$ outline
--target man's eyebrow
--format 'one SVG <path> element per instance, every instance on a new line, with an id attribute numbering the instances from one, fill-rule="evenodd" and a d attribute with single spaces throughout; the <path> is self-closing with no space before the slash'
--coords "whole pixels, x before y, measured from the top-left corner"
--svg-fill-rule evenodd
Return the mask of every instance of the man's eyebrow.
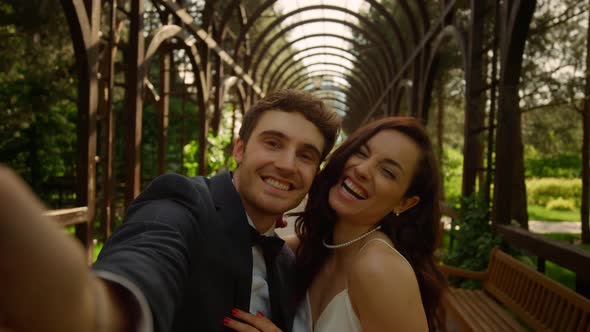
<path id="1" fill-rule="evenodd" d="M 316 153 L 316 157 L 321 158 L 321 153 L 318 148 L 314 145 L 309 143 L 305 143 L 304 146 L 307 149 L 312 151 L 315 155 Z"/>
<path id="2" fill-rule="evenodd" d="M 273 136 L 278 137 L 282 139 L 288 139 L 289 137 L 282 132 L 274 130 L 267 130 L 260 132 L 259 136 Z M 310 150 L 315 154 L 316 154 L 318 158 L 321 157 L 321 153 L 319 149 L 314 145 L 310 143 L 304 143 L 303 146 L 306 149 Z"/>

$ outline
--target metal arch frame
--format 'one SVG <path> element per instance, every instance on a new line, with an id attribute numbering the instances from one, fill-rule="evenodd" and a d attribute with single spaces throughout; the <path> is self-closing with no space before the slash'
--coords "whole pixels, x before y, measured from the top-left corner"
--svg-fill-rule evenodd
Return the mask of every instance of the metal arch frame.
<path id="1" fill-rule="evenodd" d="M 153 56 L 158 50 L 161 45 L 167 40 L 176 39 L 182 42 L 182 48 L 188 51 L 186 55 L 191 62 L 195 76 L 195 80 L 199 94 L 199 107 L 204 107 L 205 103 L 209 96 L 207 91 L 203 86 L 203 82 L 206 82 L 205 75 L 201 63 L 200 56 L 194 44 L 187 40 L 190 37 L 182 27 L 177 25 L 169 24 L 156 29 L 145 53 L 144 63 L 147 68 L 150 61 Z"/>
<path id="2" fill-rule="evenodd" d="M 277 87 L 282 87 L 299 88 L 299 85 L 304 82 L 307 76 L 311 77 L 312 73 L 315 73 L 321 71 L 339 73 L 344 77 L 346 81 L 352 83 L 351 80 L 354 80 L 362 91 L 368 101 L 374 97 L 364 84 L 362 80 L 355 76 L 351 75 L 347 75 L 334 70 L 324 69 L 320 69 L 314 70 L 299 74 L 303 70 L 307 70 L 306 66 L 296 70 L 287 78 L 283 81 L 277 83 Z M 349 69 L 341 65 L 333 63 L 325 62 L 321 62 L 316 65 L 331 65 L 337 67 Z"/>
<path id="3" fill-rule="evenodd" d="M 348 114 L 347 113 L 348 105 L 343 102 L 339 100 L 334 98 L 328 97 L 319 96 L 317 93 L 323 91 L 321 90 L 317 90 L 309 92 L 319 98 L 326 103 L 326 101 L 332 102 L 333 101 L 337 101 L 341 103 L 337 105 L 330 104 L 332 105 L 325 105 L 331 108 L 333 108 L 339 111 L 344 115 Z"/>
<path id="4" fill-rule="evenodd" d="M 211 37 L 209 33 L 194 23 L 194 19 L 187 14 L 186 10 L 171 0 L 152 0 L 156 3 L 164 6 L 169 13 L 178 19 L 184 24 L 187 31 L 196 38 L 205 43 L 200 45 L 205 45 L 209 49 L 215 51 L 225 63 L 233 69 L 236 75 L 242 78 L 247 84 L 251 86 L 254 91 L 259 94 L 265 95 L 256 83 L 236 62 L 225 50 L 221 48 L 219 44 L 215 39 Z"/>
<path id="5" fill-rule="evenodd" d="M 324 70 L 317 70 L 300 75 L 291 85 L 284 85 L 288 88 L 300 89 L 304 89 L 301 85 L 305 83 L 306 79 L 310 79 L 317 76 L 330 76 L 339 77 L 345 80 L 350 83 L 350 87 L 345 88 L 349 88 L 346 94 L 351 96 L 353 95 L 357 98 L 354 98 L 357 103 L 360 104 L 360 101 L 368 99 L 367 98 L 366 92 L 361 88 L 362 84 L 354 78 L 337 71 L 322 69 Z M 340 82 L 333 81 L 337 84 Z"/>
<path id="6" fill-rule="evenodd" d="M 353 107 L 353 103 L 359 104 L 364 98 L 355 90 L 350 88 L 356 87 L 352 83 L 350 87 L 343 86 L 339 81 L 332 81 L 336 84 L 329 86 L 334 89 L 321 88 L 324 90 L 328 90 L 337 91 L 345 95 L 349 99 L 351 100 L 351 104 L 348 105 Z M 340 73 L 336 73 L 334 74 L 329 74 L 329 75 L 340 78 L 345 79 L 344 75 Z M 320 71 L 316 71 L 316 73 L 312 73 L 308 78 L 311 78 L 322 75 L 325 76 L 325 74 L 316 74 Z M 300 89 L 305 89 L 301 85 L 306 81 L 301 81 L 297 87 Z"/>
<path id="7" fill-rule="evenodd" d="M 324 21 L 329 21 L 334 22 L 345 25 L 350 27 L 354 30 L 360 31 L 362 34 L 366 34 L 368 38 L 372 40 L 375 44 L 379 45 L 380 43 L 374 40 L 373 37 L 364 30 L 359 28 L 356 26 L 345 21 L 336 20 L 328 19 L 312 19 L 308 20 L 304 20 L 293 24 L 285 28 L 275 35 L 272 39 L 266 43 L 271 46 L 277 39 L 285 33 L 294 28 L 298 26 L 310 23 Z M 387 75 L 394 71 L 387 65 Z M 388 58 L 386 54 L 382 52 L 381 54 L 384 58 Z M 385 64 L 390 64 L 387 60 Z M 379 49 L 380 51 L 384 51 L 380 48 Z"/>
<path id="8" fill-rule="evenodd" d="M 428 117 L 428 109 L 430 105 L 431 98 L 425 94 L 433 86 L 435 73 L 437 73 L 437 69 L 433 65 L 436 59 L 438 58 L 442 42 L 449 38 L 453 38 L 457 41 L 462 57 L 462 64 L 464 69 L 467 70 L 467 43 L 464 32 L 455 26 L 449 25 L 442 30 L 437 37 L 431 48 L 432 52 L 428 60 L 425 70 L 424 86 L 421 95 L 423 101 L 420 106 L 420 115 L 426 120 Z"/>
<path id="9" fill-rule="evenodd" d="M 355 17 L 367 27 L 373 35 L 379 39 L 380 43 L 373 41 L 376 45 L 380 44 L 384 45 L 389 57 L 385 58 L 391 62 L 390 64 L 397 70 L 398 64 L 398 60 L 385 35 L 369 20 L 365 17 L 359 14 L 344 8 L 336 6 L 324 5 L 313 5 L 294 10 L 286 14 L 282 15 L 267 26 L 265 30 L 258 36 L 251 50 L 251 57 L 256 58 L 257 51 L 262 43 L 272 30 L 276 26 L 286 19 L 290 17 L 307 11 L 321 9 L 340 11 Z M 281 36 L 287 31 L 297 26 L 314 22 L 317 20 L 324 22 L 334 22 L 349 26 L 353 26 L 360 31 L 367 32 L 367 37 L 369 34 L 363 27 L 354 25 L 344 20 L 325 18 L 315 19 L 304 20 L 297 22 L 285 27 L 268 41 L 264 45 L 259 53 L 264 54 L 277 38 Z M 250 66 L 249 61 L 244 62 L 244 69 L 249 72 Z"/>
<path id="10" fill-rule="evenodd" d="M 92 2 L 87 8 L 82 0 L 60 0 L 67 20 L 78 71 L 78 84 L 77 88 L 78 96 L 77 105 L 78 109 L 77 113 L 78 123 L 76 127 L 77 133 L 77 144 L 78 151 L 77 158 L 76 205 L 87 207 L 87 222 L 76 226 L 76 237 L 81 240 L 85 247 L 87 262 L 91 263 L 92 253 L 93 224 L 96 213 L 96 165 L 95 158 L 97 150 L 97 118 L 99 97 L 98 86 L 99 52 L 98 48 L 101 7 L 97 2 Z"/>
<path id="11" fill-rule="evenodd" d="M 164 41 L 171 39 L 176 39 L 182 42 L 182 47 L 187 51 L 185 56 L 190 60 L 195 76 L 195 86 L 197 89 L 197 101 L 199 109 L 198 116 L 198 120 L 202 125 L 200 133 L 198 138 L 199 146 L 206 146 L 207 137 L 204 128 L 207 128 L 207 102 L 210 97 L 208 93 L 208 88 L 203 87 L 207 82 L 204 71 L 202 69 L 200 54 L 195 44 L 187 40 L 190 36 L 183 28 L 177 25 L 164 25 L 156 30 L 145 55 L 144 64 L 146 69 L 150 59 Z M 199 154 L 199 164 L 203 163 L 206 157 L 205 150 L 207 149 L 202 149 Z M 205 169 L 200 167 L 199 172 L 204 173 Z M 145 79 L 147 73 L 144 69 L 143 74 Z"/>
<path id="12" fill-rule="evenodd" d="M 316 90 L 319 91 L 330 92 L 336 92 L 341 93 L 346 96 L 347 100 L 346 104 L 348 108 L 348 112 L 345 114 L 350 114 L 350 112 L 355 106 L 360 105 L 359 100 L 353 95 L 348 94 L 349 91 L 339 86 L 333 85 L 334 86 L 325 87 L 320 90 Z"/>
<path id="13" fill-rule="evenodd" d="M 517 155 L 516 150 L 518 144 L 514 144 L 513 125 L 519 121 L 518 104 L 519 97 L 517 88 L 522 66 L 522 57 L 526 41 L 526 37 L 535 8 L 536 1 L 503 2 L 501 9 L 502 23 L 506 38 L 500 42 L 500 57 L 501 67 L 498 93 L 496 139 L 495 144 L 496 151 L 494 185 L 494 221 L 499 224 L 510 224 L 513 212 L 512 195 L 501 195 L 501 193 L 510 193 L 515 177 L 513 156 Z"/>
<path id="14" fill-rule="evenodd" d="M 248 21 L 241 32 L 238 38 L 234 47 L 234 57 L 236 57 L 243 42 L 244 42 L 245 36 L 254 23 L 260 17 L 262 13 L 276 2 L 276 0 L 268 0 L 257 8 L 253 15 L 248 19 Z M 397 0 L 408 17 L 408 22 L 414 22 L 413 15 L 411 10 L 408 5 L 406 0 Z M 384 7 L 375 0 L 365 0 L 371 5 L 377 8 L 378 12 L 383 15 L 385 13 L 389 13 Z M 392 17 L 391 19 L 386 17 L 388 22 L 393 21 Z"/>
<path id="15" fill-rule="evenodd" d="M 395 53 L 389 44 L 387 39 L 380 29 L 378 29 L 373 22 L 360 14 L 343 7 L 328 5 L 309 5 L 311 6 L 302 7 L 280 16 L 269 24 L 259 35 L 254 44 L 251 51 L 251 56 L 255 57 L 258 49 L 266 37 L 270 35 L 271 31 L 282 22 L 290 17 L 307 11 L 318 10 L 330 10 L 343 12 L 356 18 L 362 23 L 366 25 L 371 32 L 381 40 L 382 44 L 387 46 L 387 50 L 395 67 L 397 67 Z M 264 54 L 273 43 L 266 43 L 260 53 Z M 250 70 L 249 63 L 244 64 L 246 70 Z M 340 22 L 348 22 L 344 20 L 334 20 Z M 357 28 L 364 30 L 361 25 Z M 327 21 L 328 19 L 324 17 L 323 21 Z"/>
<path id="16" fill-rule="evenodd" d="M 375 7 L 380 14 L 385 17 L 385 18 L 394 31 L 395 31 L 402 46 L 402 54 L 404 59 L 406 59 L 408 54 L 406 46 L 399 30 L 399 28 L 391 15 L 383 5 L 377 1 L 372 1 L 366 0 L 374 7 Z M 412 44 L 416 45 L 418 41 L 418 33 L 417 28 L 415 24 L 414 16 L 406 0 L 397 0 L 405 14 L 410 24 L 412 35 Z"/>
<path id="17" fill-rule="evenodd" d="M 327 100 L 331 102 L 333 101 L 341 104 L 347 108 L 348 109 L 349 108 L 348 104 L 341 100 L 337 98 L 331 96 L 323 95 L 325 93 L 331 93 L 331 91 L 321 89 L 319 90 L 311 91 L 312 94 L 316 95 L 323 100 Z M 344 112 L 345 114 L 348 112 Z"/>
<path id="18" fill-rule="evenodd" d="M 294 65 L 299 62 L 306 58 L 319 55 L 327 55 L 340 57 L 344 58 L 352 63 L 355 67 L 350 70 L 353 72 L 357 70 L 365 75 L 373 72 L 366 68 L 364 62 L 360 62 L 356 57 L 351 60 L 344 57 L 340 54 L 325 52 L 320 53 L 313 53 L 299 59 L 295 60 L 291 57 L 288 57 L 280 63 L 274 71 L 273 75 L 269 78 L 269 87 L 275 82 L 275 77 L 280 77 L 288 71 L 289 66 L 282 68 L 290 63 L 290 65 Z M 348 54 L 352 54 L 351 52 L 345 49 L 333 46 L 323 45 L 306 48 L 292 54 L 294 56 L 301 53 L 320 48 L 325 49 L 332 49 L 341 51 Z M 381 88 L 385 86 L 385 82 L 377 79 L 377 86 L 373 87 L 377 89 L 381 87 Z M 367 76 L 366 79 L 374 83 L 376 81 L 370 80 Z"/>
<path id="19" fill-rule="evenodd" d="M 292 62 L 292 65 L 299 63 L 305 59 L 317 56 L 327 55 L 345 59 L 349 61 L 355 65 L 353 69 L 342 66 L 342 67 L 347 69 L 356 76 L 357 76 L 370 84 L 371 95 L 376 95 L 378 90 L 379 90 L 379 86 L 375 86 L 374 80 L 371 80 L 370 76 L 367 76 L 368 74 L 357 68 L 361 66 L 359 62 L 355 60 L 351 61 L 339 54 L 326 52 L 322 52 L 318 53 L 313 53 Z M 286 74 L 286 71 L 290 68 L 286 68 L 282 71 Z M 281 77 L 282 73 L 277 77 Z M 278 85 L 279 80 L 276 84 Z"/>
<path id="20" fill-rule="evenodd" d="M 427 32 L 430 27 L 430 17 L 424 0 L 420 1 L 421 0 L 417 1 L 416 1 L 418 8 L 418 10 L 422 19 L 422 23 L 423 29 L 422 36 L 424 35 L 426 30 Z M 445 0 L 443 6 L 448 4 Z M 451 2 L 454 6 L 455 1 L 451 1 Z"/>
<path id="21" fill-rule="evenodd" d="M 322 94 L 329 93 L 341 93 L 345 95 L 348 99 L 348 97 L 345 92 L 341 91 L 341 88 L 336 86 L 330 86 L 332 87 L 324 88 L 325 89 L 311 91 L 311 93 L 315 95 L 324 100 L 336 101 L 343 105 L 346 109 L 346 112 L 343 113 L 347 115 L 350 110 L 351 106 L 347 98 L 347 101 L 345 102 L 337 98 L 336 98 L 329 96 L 324 95 Z"/>
<path id="22" fill-rule="evenodd" d="M 393 88 L 397 87 L 399 82 L 402 77 L 411 67 L 415 60 L 420 60 L 420 54 L 425 51 L 426 45 L 432 38 L 442 24 L 446 15 L 452 10 L 457 0 L 450 0 L 449 4 L 443 10 L 443 15 L 440 16 L 436 24 L 422 37 L 421 42 L 415 49 L 409 59 L 404 63 L 400 69 L 389 83 L 381 95 L 366 114 L 362 123 L 366 123 L 371 117 L 381 102 L 386 98 Z"/>
<path id="23" fill-rule="evenodd" d="M 231 2 L 223 9 L 223 13 L 217 30 L 218 30 L 218 35 L 223 37 L 225 34 L 225 28 L 227 24 L 230 20 L 233 14 L 234 10 L 239 9 L 240 4 L 240 0 L 231 0 Z"/>
<path id="24" fill-rule="evenodd" d="M 259 6 L 248 20 L 241 31 L 238 37 L 234 46 L 233 56 L 237 59 L 241 45 L 244 41 L 246 35 L 254 24 L 260 17 L 264 11 L 274 4 L 278 0 L 268 0 Z"/>
<path id="25" fill-rule="evenodd" d="M 338 35 L 335 34 L 319 33 L 301 37 L 288 43 L 271 57 L 267 63 L 262 74 L 260 77 L 261 87 L 264 91 L 266 81 L 265 79 L 268 72 L 271 66 L 282 52 L 283 52 L 291 46 L 300 41 L 308 38 L 323 37 L 331 37 L 338 38 L 350 43 L 359 49 L 363 48 L 355 40 Z M 372 64 L 378 69 L 376 71 L 380 78 L 383 83 L 384 87 L 387 80 L 383 75 L 384 71 L 380 66 L 382 63 L 379 61 L 368 61 Z M 360 57 L 361 55 L 365 56 L 367 53 L 363 54 L 355 55 L 351 50 L 346 50 L 347 53 L 354 55 L 357 59 L 362 60 Z M 270 78 L 270 82 L 274 81 L 273 77 L 276 76 L 276 72 L 280 70 L 280 68 L 275 68 Z M 332 48 L 337 49 L 335 46 L 331 46 Z M 258 72 L 253 72 L 254 76 Z M 328 47 L 328 45 L 324 45 L 324 47 Z M 338 49 L 344 50 L 342 47 Z M 381 58 L 377 59 L 381 61 Z M 283 64 L 285 61 L 283 59 Z M 304 50 L 308 50 L 308 48 Z"/>
<path id="26" fill-rule="evenodd" d="M 329 19 L 313 19 L 309 20 L 306 20 L 298 22 L 284 29 L 279 33 L 277 33 L 269 42 L 271 45 L 273 41 L 274 40 L 278 39 L 281 35 L 294 28 L 301 25 L 309 23 L 324 21 L 330 21 L 338 23 L 349 26 L 350 27 L 363 33 L 365 33 L 365 31 L 357 27 L 356 25 L 348 23 L 348 22 Z M 366 35 L 372 40 L 375 44 L 375 41 L 371 35 Z M 388 67 L 388 69 L 387 73 L 391 73 L 392 69 Z M 382 47 L 377 49 L 383 51 Z M 381 55 L 387 57 L 386 53 Z"/>

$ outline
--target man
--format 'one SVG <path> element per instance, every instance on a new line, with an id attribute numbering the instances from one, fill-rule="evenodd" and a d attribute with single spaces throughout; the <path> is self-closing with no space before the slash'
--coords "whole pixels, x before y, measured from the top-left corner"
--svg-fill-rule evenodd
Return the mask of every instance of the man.
<path id="1" fill-rule="evenodd" d="M 41 248 L 51 248 L 55 255 L 44 252 L 18 255 L 20 259 L 44 259 L 68 270 L 67 281 L 72 287 L 60 286 L 68 291 L 61 299 L 45 298 L 31 310 L 23 299 L 14 302 L 7 300 L 19 293 L 11 290 L 6 297 L 0 296 L 0 315 L 4 315 L 5 325 L 19 331 L 47 330 L 64 331 L 117 331 L 150 330 L 151 323 L 156 331 L 222 331 L 234 308 L 266 316 L 285 331 L 290 331 L 295 309 L 293 294 L 293 253 L 278 239 L 261 238 L 259 234 L 274 235 L 274 223 L 286 211 L 298 205 L 309 189 L 320 163 L 333 146 L 339 129 L 339 120 L 333 112 L 327 110 L 321 101 L 306 93 L 281 89 L 260 100 L 245 116 L 239 136 L 234 146 L 234 154 L 238 167 L 233 174 L 224 173 L 209 179 L 198 177 L 190 179 L 176 174 L 164 175 L 154 180 L 129 207 L 124 223 L 106 243 L 90 275 L 82 267 L 82 254 L 63 244 L 63 239 L 53 234 L 43 234 Z M 59 293 L 52 282 L 63 283 L 55 268 L 44 273 L 43 293 L 48 286 L 51 294 Z M 14 278 L 0 276 L 1 288 L 11 281 L 22 287 L 35 286 L 34 280 L 18 281 Z M 0 234 L 8 228 L 13 236 L 24 236 L 24 230 L 12 230 L 3 220 L 0 224 Z M 68 304 L 43 312 L 43 305 L 58 305 L 66 298 Z M 39 269 L 32 267 L 22 269 L 38 278 Z M 42 325 L 34 325 L 29 317 L 41 317 Z M 15 265 L 0 263 L 0 272 Z M 48 223 L 38 222 L 40 229 L 49 229 Z M 0 221 L 14 216 L 0 216 Z M 7 244 L 1 249 L 15 249 Z"/>

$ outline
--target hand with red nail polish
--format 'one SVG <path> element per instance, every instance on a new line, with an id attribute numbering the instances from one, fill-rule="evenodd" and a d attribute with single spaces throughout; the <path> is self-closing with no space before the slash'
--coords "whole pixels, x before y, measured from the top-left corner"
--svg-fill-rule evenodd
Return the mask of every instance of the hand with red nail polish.
<path id="1" fill-rule="evenodd" d="M 254 315 L 244 311 L 237 309 L 232 309 L 231 314 L 236 319 L 231 319 L 226 317 L 224 320 L 224 325 L 236 331 L 243 332 L 254 332 L 258 331 L 265 332 L 281 332 L 281 330 L 277 327 L 268 319 L 264 315 L 260 310 Z"/>

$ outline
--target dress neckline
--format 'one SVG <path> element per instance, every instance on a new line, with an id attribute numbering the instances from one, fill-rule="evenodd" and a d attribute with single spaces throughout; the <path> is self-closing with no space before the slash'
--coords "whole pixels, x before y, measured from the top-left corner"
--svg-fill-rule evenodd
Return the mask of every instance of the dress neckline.
<path id="1" fill-rule="evenodd" d="M 312 319 L 311 323 L 312 325 L 312 332 L 314 329 L 318 324 L 322 318 L 323 316 L 328 310 L 336 301 L 335 300 L 341 296 L 346 294 L 347 292 L 347 288 L 344 288 L 344 289 L 336 294 L 329 302 L 324 308 L 315 321 L 314 323 L 313 318 L 313 316 L 311 308 L 311 304 L 309 296 L 309 291 L 306 295 L 307 300 L 309 304 L 309 315 Z"/>

